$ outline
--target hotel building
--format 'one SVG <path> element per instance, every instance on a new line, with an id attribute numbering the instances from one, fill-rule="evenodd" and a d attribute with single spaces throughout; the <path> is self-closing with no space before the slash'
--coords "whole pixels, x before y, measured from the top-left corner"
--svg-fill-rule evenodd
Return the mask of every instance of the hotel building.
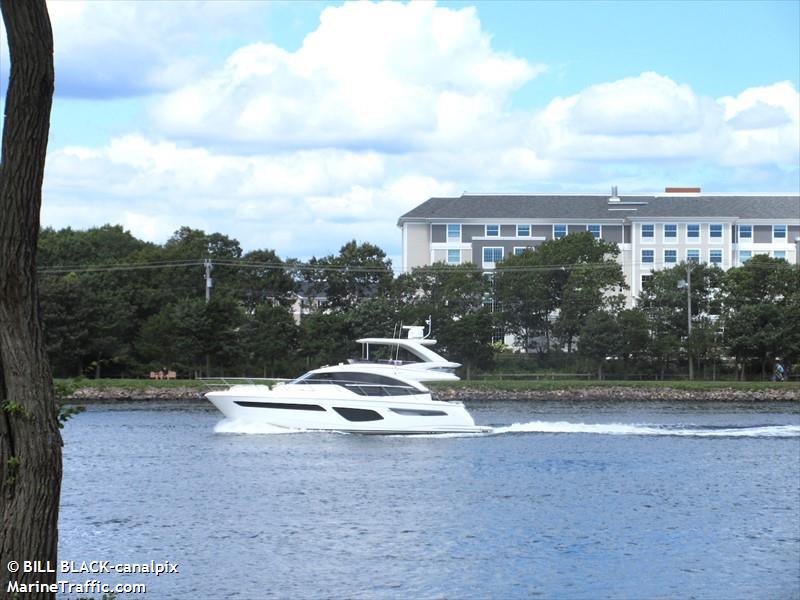
<path id="1" fill-rule="evenodd" d="M 637 297 L 645 280 L 653 270 L 672 267 L 684 260 L 714 264 L 724 269 L 740 265 L 756 254 L 763 254 L 800 264 L 800 194 L 704 194 L 697 188 L 667 188 L 663 194 L 618 195 L 615 187 L 610 195 L 534 194 L 530 195 L 463 195 L 459 197 L 431 198 L 399 218 L 398 225 L 402 231 L 402 270 L 407 272 L 416 267 L 442 262 L 450 264 L 473 263 L 489 272 L 507 256 L 572 233 L 588 231 L 598 238 L 619 245 L 619 258 L 629 286 L 627 297 L 629 305 Z"/>

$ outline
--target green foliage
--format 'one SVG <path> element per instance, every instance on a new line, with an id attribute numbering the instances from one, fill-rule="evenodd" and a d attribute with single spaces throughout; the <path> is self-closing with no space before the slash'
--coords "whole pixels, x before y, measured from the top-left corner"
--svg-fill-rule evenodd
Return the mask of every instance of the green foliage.
<path id="1" fill-rule="evenodd" d="M 602 309 L 619 307 L 623 301 L 619 291 L 626 287 L 620 264 L 616 261 L 619 251 L 617 245 L 598 240 L 591 233 L 585 232 L 545 242 L 532 251 L 509 257 L 498 265 L 498 272 L 494 278 L 495 293 L 505 325 L 523 341 L 526 348 L 531 348 L 534 337 L 544 337 L 548 340 L 555 334 L 570 352 L 581 323 L 590 314 Z"/>
<path id="2" fill-rule="evenodd" d="M 29 418 L 30 415 L 23 405 L 11 399 L 7 399 L 0 405 L 0 409 L 8 415 L 13 416 L 25 418 Z"/>
<path id="3" fill-rule="evenodd" d="M 430 315 L 443 353 L 464 365 L 465 374 L 494 368 L 499 350 L 491 343 L 512 332 L 527 354 L 502 353 L 502 364 L 518 370 L 538 369 L 583 372 L 588 364 L 609 374 L 685 374 L 689 357 L 704 371 L 734 373 L 734 361 L 742 374 L 767 378 L 777 357 L 789 368 L 800 363 L 800 268 L 759 254 L 744 265 L 727 271 L 699 263 L 691 266 L 692 331 L 688 334 L 687 293 L 677 283 L 687 277 L 687 264 L 654 272 L 634 307 L 622 310 L 623 275 L 618 260 L 619 248 L 584 233 L 542 243 L 535 250 L 506 258 L 490 276 L 472 264 L 426 266 L 394 278 L 385 251 L 369 243 L 347 242 L 337 254 L 311 260 L 309 265 L 279 258 L 273 250 L 255 250 L 244 255 L 237 239 L 183 226 L 163 246 L 140 241 L 119 226 L 107 225 L 85 231 L 42 229 L 39 240 L 40 298 L 45 325 L 45 338 L 55 376 L 141 377 L 166 367 L 184 378 L 196 375 L 292 377 L 304 368 L 343 361 L 354 354 L 356 338 L 391 336 L 399 324 L 423 324 Z M 206 303 L 203 259 L 213 259 L 211 302 Z M 302 320 L 295 303 L 301 295 L 314 301 L 302 307 Z M 62 422 L 76 409 L 62 409 Z M 130 262 L 148 267 L 128 270 Z"/>
<path id="4" fill-rule="evenodd" d="M 71 395 L 81 386 L 82 380 L 54 380 L 54 389 L 57 405 L 57 416 L 59 428 L 63 428 L 65 423 L 72 417 L 85 411 L 85 407 L 81 406 L 66 406 L 65 401 Z"/>
<path id="5" fill-rule="evenodd" d="M 461 363 L 464 367 L 466 379 L 470 379 L 473 369 L 487 369 L 492 367 L 495 352 L 492 342 L 492 329 L 493 321 L 491 313 L 485 308 L 464 315 L 457 319 L 452 319 L 445 321 L 439 339 L 443 349 L 450 360 Z"/>
<path id="6" fill-rule="evenodd" d="M 291 315 L 285 307 L 263 304 L 255 308 L 253 313 L 245 317 L 240 333 L 243 358 L 247 365 L 247 373 L 257 373 L 264 377 L 289 377 L 294 375 L 291 357 L 297 345 L 298 330 Z"/>
<path id="7" fill-rule="evenodd" d="M 318 259 L 313 257 L 308 263 L 311 268 L 302 272 L 302 276 L 311 291 L 316 294 L 326 295 L 329 308 L 345 310 L 351 308 L 364 298 L 385 295 L 392 286 L 393 275 L 390 261 L 383 250 L 373 244 L 365 243 L 359 244 L 353 240 L 342 246 L 337 257 L 332 255 Z"/>
<path id="8" fill-rule="evenodd" d="M 16 482 L 17 476 L 21 463 L 20 459 L 16 456 L 11 456 L 6 460 L 7 482 L 9 485 L 13 485 Z"/>
<path id="9" fill-rule="evenodd" d="M 623 340 L 621 330 L 615 318 L 612 314 L 602 311 L 598 311 L 587 315 L 580 328 L 580 338 L 579 353 L 591 360 L 598 372 L 598 379 L 602 379 L 604 366 L 607 359 L 618 357 L 622 352 Z"/>

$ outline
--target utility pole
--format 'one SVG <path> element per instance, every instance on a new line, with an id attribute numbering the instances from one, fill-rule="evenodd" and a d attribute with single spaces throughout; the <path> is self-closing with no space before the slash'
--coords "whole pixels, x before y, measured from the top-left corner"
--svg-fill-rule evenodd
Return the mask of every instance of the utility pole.
<path id="1" fill-rule="evenodd" d="M 210 301 L 211 295 L 211 290 L 213 286 L 213 281 L 211 276 L 211 272 L 213 269 L 213 265 L 211 259 L 204 259 L 205 279 L 206 283 L 205 288 L 205 301 L 207 305 Z M 210 355 L 206 352 L 206 377 L 210 377 Z"/>
<path id="2" fill-rule="evenodd" d="M 211 289 L 213 286 L 213 281 L 211 277 L 211 272 L 213 269 L 213 265 L 211 259 L 204 259 L 205 279 L 206 283 L 205 288 L 205 299 L 206 303 L 210 303 L 211 293 Z"/>
<path id="3" fill-rule="evenodd" d="M 687 260 L 686 266 L 687 270 L 687 278 L 678 282 L 678 288 L 686 288 L 687 292 L 687 354 L 688 362 L 689 380 L 693 380 L 694 376 L 693 363 L 689 344 L 692 330 L 692 315 L 691 292 L 691 261 Z"/>

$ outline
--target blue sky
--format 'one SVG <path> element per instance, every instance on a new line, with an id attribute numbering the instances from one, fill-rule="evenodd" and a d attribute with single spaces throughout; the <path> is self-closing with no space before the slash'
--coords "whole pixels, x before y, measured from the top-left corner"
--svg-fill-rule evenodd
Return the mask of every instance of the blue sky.
<path id="1" fill-rule="evenodd" d="M 55 33 L 57 82 L 43 208 L 45 225 L 82 228 L 118 222 L 142 238 L 162 242 L 182 224 L 239 238 L 246 249 L 274 248 L 280 256 L 305 258 L 332 253 L 351 238 L 376 243 L 393 256 L 399 255 L 398 216 L 431 196 L 478 192 L 603 192 L 618 184 L 621 192 L 659 191 L 668 185 L 695 185 L 708 192 L 797 191 L 800 186 L 800 2 L 442 2 L 438 3 L 212 2 L 91 2 L 58 0 L 49 4 Z M 0 62 L 3 95 L 8 73 L 7 53 Z"/>

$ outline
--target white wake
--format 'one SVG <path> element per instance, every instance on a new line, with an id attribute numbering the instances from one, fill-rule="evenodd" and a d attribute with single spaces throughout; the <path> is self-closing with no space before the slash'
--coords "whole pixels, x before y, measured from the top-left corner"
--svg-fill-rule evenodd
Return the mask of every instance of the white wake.
<path id="1" fill-rule="evenodd" d="M 513 433 L 561 433 L 566 434 L 575 433 L 609 435 L 670 436 L 701 437 L 800 437 L 800 425 L 773 425 L 722 427 L 712 427 L 677 425 L 646 425 L 611 423 L 603 424 L 576 423 L 561 421 L 555 422 L 539 421 L 524 423 L 516 423 L 508 426 L 494 427 L 490 435 Z"/>
<path id="2" fill-rule="evenodd" d="M 530 434 L 534 433 L 551 434 L 576 434 L 697 437 L 778 437 L 785 438 L 800 437 L 800 425 L 716 426 L 632 424 L 615 423 L 597 424 L 561 421 L 534 421 L 493 427 L 489 431 L 481 433 L 447 433 L 414 435 L 408 437 L 441 438 L 481 437 L 508 434 Z M 309 430 L 285 428 L 267 424 L 241 420 L 224 419 L 215 426 L 214 433 L 262 435 L 303 433 Z"/>
<path id="3" fill-rule="evenodd" d="M 301 429 L 292 429 L 280 427 L 268 424 L 242 420 L 228 419 L 224 419 L 215 425 L 214 433 L 236 434 L 267 435 L 278 434 L 301 433 L 305 431 Z"/>

